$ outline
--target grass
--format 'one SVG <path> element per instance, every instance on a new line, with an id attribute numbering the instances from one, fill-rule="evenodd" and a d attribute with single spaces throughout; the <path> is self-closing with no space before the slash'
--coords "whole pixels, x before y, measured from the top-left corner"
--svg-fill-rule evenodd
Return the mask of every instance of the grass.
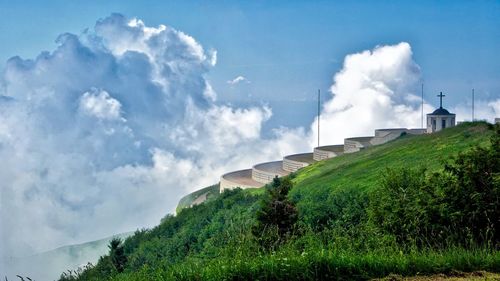
<path id="1" fill-rule="evenodd" d="M 431 275 L 439 273 L 448 275 L 460 271 L 467 272 L 480 270 L 493 271 L 498 271 L 500 267 L 500 253 L 486 250 L 465 250 L 457 248 L 443 251 L 421 251 L 403 254 L 397 251 L 357 253 L 319 249 L 317 251 L 297 252 L 284 251 L 250 258 L 223 258 L 215 259 L 207 264 L 203 264 L 192 260 L 164 270 L 145 268 L 138 272 L 119 276 L 118 280 L 259 280 L 367 280 L 384 277 L 393 274 L 401 276 Z"/>
<path id="2" fill-rule="evenodd" d="M 306 196 L 312 190 L 319 189 L 326 191 L 332 188 L 338 189 L 355 187 L 368 191 L 374 187 L 386 169 L 390 168 L 423 166 L 430 170 L 440 169 L 445 161 L 476 144 L 486 144 L 493 131 L 488 129 L 487 123 L 477 122 L 475 123 L 463 123 L 455 127 L 430 135 L 415 136 L 407 135 L 388 143 L 382 145 L 371 147 L 356 153 L 344 155 L 315 163 L 298 171 L 294 180 L 295 186 L 291 193 L 291 197 Z"/>

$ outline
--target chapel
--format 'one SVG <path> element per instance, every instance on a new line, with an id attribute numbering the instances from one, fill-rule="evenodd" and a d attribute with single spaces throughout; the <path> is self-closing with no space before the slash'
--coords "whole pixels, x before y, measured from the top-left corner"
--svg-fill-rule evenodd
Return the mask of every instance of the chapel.
<path id="1" fill-rule="evenodd" d="M 427 115 L 427 133 L 434 133 L 446 128 L 455 126 L 455 119 L 456 115 L 454 113 L 450 113 L 449 111 L 442 107 L 442 98 L 446 96 L 441 92 L 438 96 L 440 99 L 440 107 L 433 112 Z"/>

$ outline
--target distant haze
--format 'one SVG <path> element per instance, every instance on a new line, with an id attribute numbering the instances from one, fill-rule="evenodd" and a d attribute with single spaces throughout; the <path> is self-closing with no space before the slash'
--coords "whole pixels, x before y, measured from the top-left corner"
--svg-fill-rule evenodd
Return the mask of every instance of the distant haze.
<path id="1" fill-rule="evenodd" d="M 2 271 L 2 274 L 9 277 L 9 281 L 17 275 L 25 276 L 38 280 L 57 280 L 63 272 L 78 270 L 78 268 L 82 268 L 89 263 L 96 264 L 99 257 L 109 252 L 108 246 L 110 240 L 114 237 L 118 237 L 124 239 L 134 233 L 130 232 L 99 240 L 82 244 L 61 247 L 53 250 L 25 257 L 6 258 L 2 261 L 5 265 L 5 271 Z"/>

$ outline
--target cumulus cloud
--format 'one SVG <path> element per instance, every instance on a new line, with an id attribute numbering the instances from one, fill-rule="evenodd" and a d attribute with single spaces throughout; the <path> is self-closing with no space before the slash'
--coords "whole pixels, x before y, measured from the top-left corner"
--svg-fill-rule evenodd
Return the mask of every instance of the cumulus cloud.
<path id="1" fill-rule="evenodd" d="M 115 99 L 111 97 L 106 91 L 100 91 L 92 90 L 94 91 L 84 93 L 80 99 L 79 107 L 84 113 L 95 117 L 100 119 L 115 120 L 120 119 L 121 103 Z"/>
<path id="2" fill-rule="evenodd" d="M 188 192 L 217 182 L 220 175 L 230 170 L 251 166 L 254 162 L 280 158 L 282 154 L 290 153 L 305 143 L 295 139 L 298 145 L 280 145 L 282 132 L 276 131 L 276 138 L 265 140 L 260 137 L 262 124 L 272 116 L 272 110 L 266 107 L 236 108 L 216 102 L 216 93 L 205 76 L 216 62 L 216 51 L 207 51 L 191 36 L 167 26 L 148 27 L 141 21 L 114 14 L 97 22 L 93 31 L 87 31 L 80 35 L 64 34 L 57 38 L 58 47 L 50 52 L 42 52 L 34 59 L 10 58 L 0 81 L 0 155 L 3 164 L 0 170 L 0 210 L 0 249 L 2 258 L 27 255 L 67 244 L 101 238 L 113 234 L 155 225 L 167 213 L 173 211 L 179 198 Z M 2 263 L 0 258 L 0 271 L 5 272 Z"/>
<path id="3" fill-rule="evenodd" d="M 246 78 L 245 77 L 240 75 L 241 76 L 238 76 L 231 80 L 228 80 L 227 83 L 231 85 L 235 85 L 243 82 L 250 83 L 250 81 Z"/>
<path id="4" fill-rule="evenodd" d="M 321 133 L 321 143 L 342 143 L 345 137 L 373 135 L 373 130 L 377 128 L 402 127 L 420 127 L 421 121 L 421 100 L 415 93 L 420 77 L 420 67 L 413 61 L 411 48 L 408 43 L 403 42 L 395 45 L 379 46 L 372 50 L 368 50 L 346 56 L 342 68 L 333 78 L 333 84 L 330 89 L 332 96 L 323 106 L 321 117 L 321 125 L 324 129 Z M 314 138 L 317 134 L 317 117 L 311 126 L 312 137 L 310 142 L 314 143 Z M 424 103 L 424 112 L 429 112 L 432 108 L 429 104 Z"/>

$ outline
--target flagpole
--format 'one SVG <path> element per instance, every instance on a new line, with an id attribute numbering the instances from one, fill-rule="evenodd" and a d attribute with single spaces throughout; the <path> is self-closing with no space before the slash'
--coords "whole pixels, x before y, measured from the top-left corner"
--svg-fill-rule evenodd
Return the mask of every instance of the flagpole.
<path id="1" fill-rule="evenodd" d="M 318 112 L 317 110 L 318 122 L 318 126 L 317 141 L 317 145 L 319 148 L 320 144 L 320 89 L 318 89 L 318 106 L 317 108 Z"/>

